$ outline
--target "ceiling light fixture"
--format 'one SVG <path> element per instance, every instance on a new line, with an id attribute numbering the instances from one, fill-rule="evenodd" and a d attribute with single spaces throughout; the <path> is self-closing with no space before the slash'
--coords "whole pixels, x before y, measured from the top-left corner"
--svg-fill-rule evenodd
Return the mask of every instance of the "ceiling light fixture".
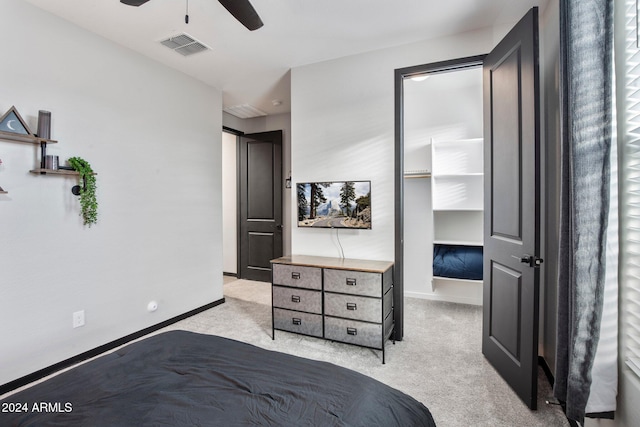
<path id="1" fill-rule="evenodd" d="M 413 81 L 420 82 L 425 80 L 430 77 L 428 76 L 430 75 L 424 74 L 422 75 L 418 75 L 410 77 L 411 80 Z"/>

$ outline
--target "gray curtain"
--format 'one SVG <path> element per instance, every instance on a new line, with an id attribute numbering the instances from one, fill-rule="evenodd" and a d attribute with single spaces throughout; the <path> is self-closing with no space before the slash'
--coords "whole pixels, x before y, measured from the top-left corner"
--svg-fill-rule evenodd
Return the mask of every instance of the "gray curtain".
<path id="1" fill-rule="evenodd" d="M 605 272 L 605 248 L 609 201 L 609 161 L 611 141 L 612 107 L 613 0 L 560 0 L 561 64 L 563 119 L 561 210 L 558 298 L 558 329 L 554 396 L 566 405 L 566 413 L 569 418 L 583 423 L 591 382 L 591 370 L 598 343 L 602 312 Z"/>

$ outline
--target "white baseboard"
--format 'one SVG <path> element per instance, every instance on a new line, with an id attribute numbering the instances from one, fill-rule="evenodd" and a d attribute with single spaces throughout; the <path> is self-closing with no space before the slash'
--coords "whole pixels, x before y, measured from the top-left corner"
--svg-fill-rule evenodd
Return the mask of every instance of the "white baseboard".
<path id="1" fill-rule="evenodd" d="M 448 295 L 443 295 L 431 293 L 411 292 L 405 292 L 403 296 L 407 297 L 432 300 L 465 304 L 475 305 L 482 306 L 482 298 L 466 297 L 462 296 Z"/>

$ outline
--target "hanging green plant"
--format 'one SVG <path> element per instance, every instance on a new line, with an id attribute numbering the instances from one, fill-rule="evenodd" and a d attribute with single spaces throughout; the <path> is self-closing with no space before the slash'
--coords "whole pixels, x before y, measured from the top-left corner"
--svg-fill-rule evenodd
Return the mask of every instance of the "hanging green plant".
<path id="1" fill-rule="evenodd" d="M 97 211 L 98 205 L 96 197 L 96 177 L 89 163 L 85 160 L 79 157 L 73 157 L 68 159 L 68 163 L 73 169 L 79 173 L 79 199 L 81 207 L 81 215 L 84 221 L 84 224 L 90 226 L 97 222 Z"/>

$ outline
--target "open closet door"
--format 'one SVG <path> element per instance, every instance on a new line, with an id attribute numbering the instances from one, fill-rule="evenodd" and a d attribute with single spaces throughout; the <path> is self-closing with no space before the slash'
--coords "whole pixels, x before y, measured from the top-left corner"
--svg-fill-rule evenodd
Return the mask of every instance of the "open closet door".
<path id="1" fill-rule="evenodd" d="M 536 409 L 537 393 L 537 363 L 539 292 L 539 259 L 540 183 L 539 79 L 538 72 L 538 10 L 534 8 L 520 21 L 485 59 L 483 68 L 485 161 L 483 330 L 482 353 L 525 403 L 532 409 Z"/>
<path id="2" fill-rule="evenodd" d="M 239 224 L 240 242 L 238 278 L 267 282 L 271 281 L 271 260 L 282 256 L 283 249 L 282 198 L 282 130 L 241 135 L 239 154 Z"/>

